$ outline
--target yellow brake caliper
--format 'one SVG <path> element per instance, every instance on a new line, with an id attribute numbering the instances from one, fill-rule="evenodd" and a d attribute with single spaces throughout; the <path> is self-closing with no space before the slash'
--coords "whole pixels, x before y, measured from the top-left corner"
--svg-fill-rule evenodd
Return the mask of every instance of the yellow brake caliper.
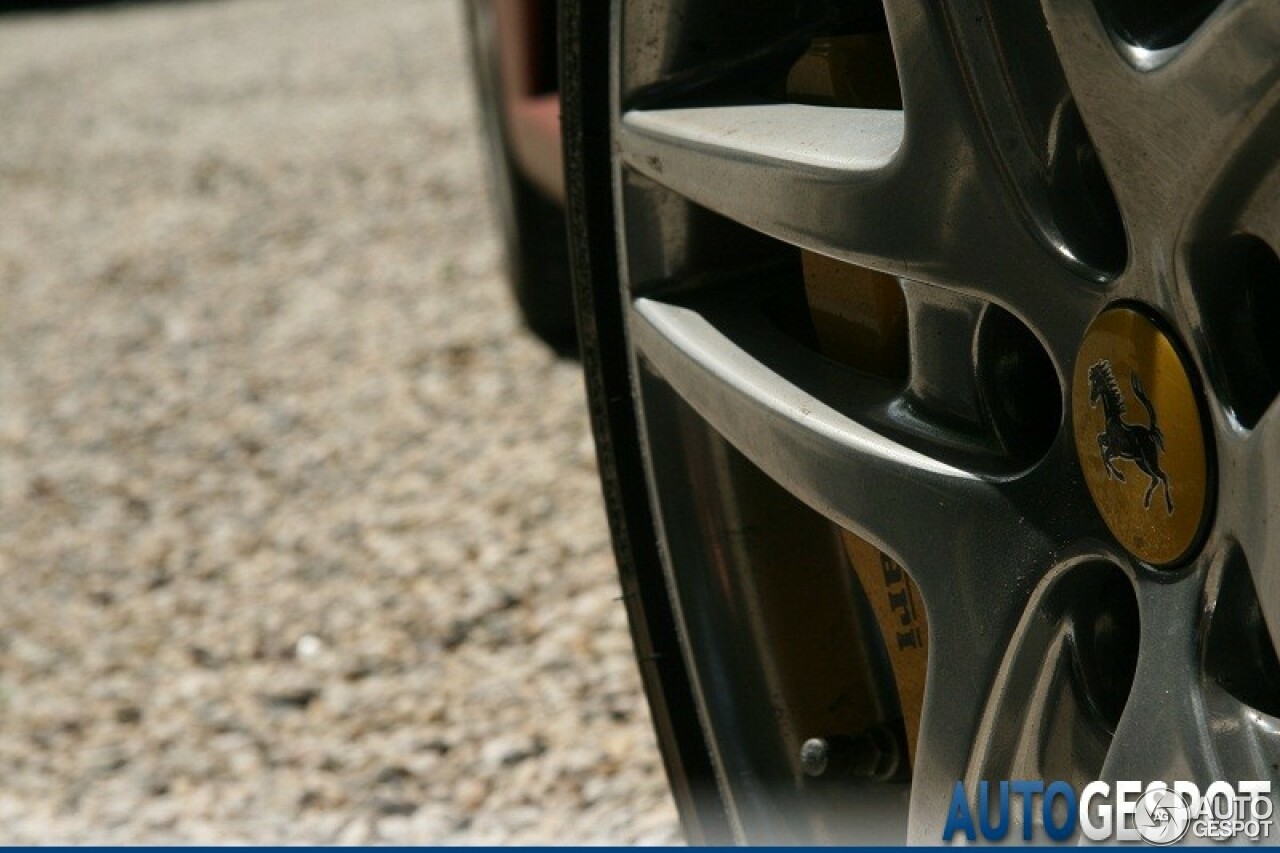
<path id="1" fill-rule="evenodd" d="M 908 364 L 906 305 L 900 285 L 894 277 L 803 250 L 802 259 L 806 293 L 819 344 L 825 354 L 866 373 L 894 379 L 905 378 Z M 845 551 L 876 616 L 893 670 L 911 758 L 913 763 L 924 693 L 929 636 L 928 623 L 917 587 L 904 569 L 883 552 L 852 532 L 840 531 Z M 814 38 L 807 53 L 791 67 L 786 86 L 791 99 L 827 106 L 897 109 L 901 104 L 896 71 L 887 32 Z"/>

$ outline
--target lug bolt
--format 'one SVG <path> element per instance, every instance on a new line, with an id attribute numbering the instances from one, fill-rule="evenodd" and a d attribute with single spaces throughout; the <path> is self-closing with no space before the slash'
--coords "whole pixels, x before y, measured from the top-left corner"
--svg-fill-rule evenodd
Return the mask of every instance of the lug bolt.
<path id="1" fill-rule="evenodd" d="M 810 738 L 803 743 L 800 754 L 801 769 L 810 778 L 843 778 L 885 781 L 896 779 L 904 769 L 904 750 L 891 729 L 884 725 L 875 725 L 857 736 L 840 735 Z"/>
<path id="2" fill-rule="evenodd" d="M 801 766 L 805 775 L 816 778 L 823 776 L 826 772 L 830 763 L 831 744 L 826 738 L 812 738 L 805 741 L 801 749 Z"/>

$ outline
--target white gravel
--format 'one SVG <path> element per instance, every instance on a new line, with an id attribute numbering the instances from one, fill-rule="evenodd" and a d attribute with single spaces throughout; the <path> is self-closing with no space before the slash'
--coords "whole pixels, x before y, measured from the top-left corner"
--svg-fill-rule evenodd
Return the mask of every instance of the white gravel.
<path id="1" fill-rule="evenodd" d="M 520 329 L 499 272 L 499 247 L 483 190 L 480 145 L 458 6 L 450 0 L 236 0 L 0 18 L 0 765 L 0 842 L 497 842 L 672 841 L 677 835 L 616 592 L 576 364 L 560 362 Z"/>

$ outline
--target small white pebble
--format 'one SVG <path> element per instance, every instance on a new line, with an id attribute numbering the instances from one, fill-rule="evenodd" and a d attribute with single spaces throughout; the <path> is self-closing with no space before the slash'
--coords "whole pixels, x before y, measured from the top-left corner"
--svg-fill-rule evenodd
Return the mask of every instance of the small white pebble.
<path id="1" fill-rule="evenodd" d="M 306 634 L 299 638 L 295 647 L 295 656 L 300 660 L 305 661 L 315 659 L 324 651 L 325 645 L 323 641 L 318 637 L 312 634 Z"/>

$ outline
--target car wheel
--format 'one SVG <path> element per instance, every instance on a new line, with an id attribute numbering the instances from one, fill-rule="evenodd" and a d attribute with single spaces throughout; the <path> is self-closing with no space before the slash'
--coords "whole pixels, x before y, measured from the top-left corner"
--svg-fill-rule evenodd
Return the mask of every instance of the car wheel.
<path id="1" fill-rule="evenodd" d="M 514 99 L 509 90 L 513 77 L 528 85 L 521 74 L 508 73 L 503 64 L 530 59 L 523 55 L 513 58 L 502 54 L 537 49 L 554 54 L 555 47 L 541 30 L 554 30 L 554 19 L 547 24 L 533 19 L 543 14 L 536 3 L 518 0 L 467 0 L 466 7 L 475 78 L 486 138 L 492 196 L 497 207 L 507 263 L 507 273 L 516 302 L 527 327 L 558 351 L 568 353 L 576 347 L 563 203 L 556 197 L 561 167 L 558 151 L 535 152 L 527 165 L 516 156 L 513 123 L 509 114 Z M 547 93 L 545 107 L 554 112 L 554 93 Z M 515 49 L 502 42 L 521 42 Z"/>
<path id="2" fill-rule="evenodd" d="M 1280 314 L 1280 7 L 1265 0 L 1183 0 L 1156 8 L 1129 0 L 1045 0 L 1040 4 L 683 0 L 563 0 L 561 46 L 569 216 L 583 358 L 614 542 L 641 666 L 673 788 L 692 840 L 940 842 L 957 782 L 973 793 L 981 780 L 1153 780 L 1278 779 L 1280 714 L 1280 542 L 1266 498 L 1280 480 L 1280 346 L 1270 326 Z"/>

